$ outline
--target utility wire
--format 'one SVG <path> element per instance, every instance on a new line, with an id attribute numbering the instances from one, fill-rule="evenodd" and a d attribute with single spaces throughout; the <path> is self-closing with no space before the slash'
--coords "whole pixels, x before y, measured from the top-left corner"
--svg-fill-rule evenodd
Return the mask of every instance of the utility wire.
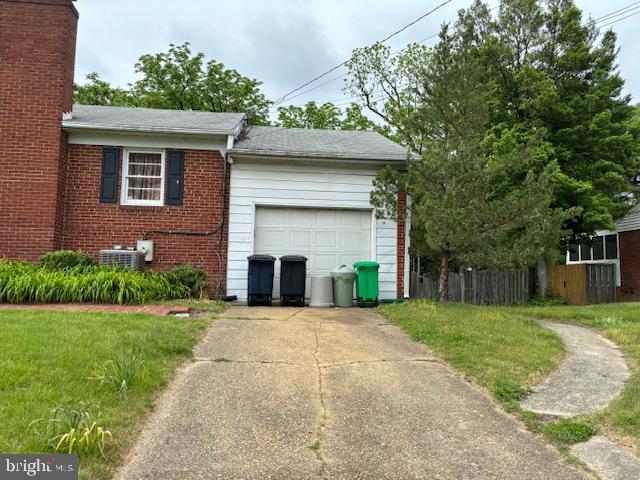
<path id="1" fill-rule="evenodd" d="M 341 75 L 333 78 L 325 82 L 302 91 L 288 98 L 292 100 L 301 96 L 311 91 L 315 90 L 333 82 L 339 80 L 348 76 L 348 72 Z M 434 38 L 438 37 L 441 33 L 436 33 L 413 43 L 420 44 L 424 43 Z M 395 56 L 403 51 L 407 49 L 407 47 L 405 47 L 392 53 L 391 55 Z M 270 105 L 269 109 L 277 109 L 280 103 L 276 102 L 271 107 Z M 488 10 L 490 12 L 500 7 L 497 5 Z M 291 104 L 287 106 L 304 106 L 304 104 L 291 105 Z M 334 100 L 329 100 L 323 103 L 332 102 Z M 348 61 L 346 61 L 340 66 L 344 66 Z M 341 97 L 335 100 L 341 100 L 345 97 Z M 346 97 L 349 98 L 353 98 L 357 96 L 352 97 Z"/>
<path id="2" fill-rule="evenodd" d="M 335 66 L 298 87 L 285 94 L 277 100 L 276 99 L 275 105 L 281 104 L 286 98 L 322 78 L 347 64 L 351 57 L 350 58 Z M 379 43 L 383 43 L 387 41 L 435 12 L 447 4 L 454 0 L 446 0 L 421 16 L 378 42 Z"/>
<path id="3" fill-rule="evenodd" d="M 606 27 L 628 18 L 633 17 L 639 14 L 640 14 L 640 11 L 636 11 L 636 12 L 623 17 L 617 19 L 608 23 L 606 23 L 602 25 L 600 25 L 600 28 Z"/>
<path id="4" fill-rule="evenodd" d="M 598 22 L 604 21 L 610 17 L 614 17 L 628 12 L 636 9 L 640 8 L 640 1 L 636 1 L 623 7 L 619 9 L 597 18 L 588 23 L 589 25 L 594 24 Z"/>
<path id="5" fill-rule="evenodd" d="M 592 26 L 598 26 L 602 28 L 606 27 L 626 19 L 640 14 L 640 0 L 631 3 L 621 8 L 590 21 L 585 25 Z M 346 77 L 348 73 L 339 76 L 303 91 L 291 97 L 291 100 L 342 78 Z M 350 104 L 354 102 L 343 102 L 346 100 L 359 98 L 360 94 L 335 98 L 321 103 L 327 103 L 340 102 L 333 105 L 337 106 L 341 106 Z M 414 43 L 423 43 L 438 36 L 440 33 L 436 33 Z M 406 47 L 392 53 L 392 56 L 399 54 L 407 48 Z M 277 108 L 278 103 L 268 108 L 272 109 Z M 303 107 L 304 103 L 297 105 L 288 105 Z M 494 6 L 490 11 L 495 10 L 499 6 Z M 345 60 L 341 66 L 347 63 Z M 371 92 L 375 94 L 380 92 Z M 382 98 L 376 100 L 379 102 Z M 625 14 L 630 14 L 620 17 Z"/>

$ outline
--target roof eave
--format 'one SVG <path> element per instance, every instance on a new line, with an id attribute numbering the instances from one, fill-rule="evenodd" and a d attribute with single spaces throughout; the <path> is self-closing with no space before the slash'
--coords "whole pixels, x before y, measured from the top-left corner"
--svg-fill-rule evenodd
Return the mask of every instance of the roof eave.
<path id="1" fill-rule="evenodd" d="M 62 128 L 66 130 L 91 130 L 115 132 L 142 133 L 185 135 L 217 135 L 226 136 L 230 135 L 237 136 L 242 129 L 243 121 L 242 121 L 232 129 L 219 130 L 189 129 L 158 127 L 121 126 L 88 124 L 75 122 L 63 121 Z"/>
<path id="2" fill-rule="evenodd" d="M 228 153 L 232 155 L 243 157 L 265 157 L 286 158 L 309 159 L 316 159 L 321 160 L 325 159 L 346 160 L 353 160 L 375 162 L 391 162 L 398 163 L 405 162 L 407 158 L 406 155 L 379 155 L 373 156 L 366 154 L 359 155 L 349 154 L 342 154 L 318 152 L 293 152 L 253 149 L 231 148 Z"/>

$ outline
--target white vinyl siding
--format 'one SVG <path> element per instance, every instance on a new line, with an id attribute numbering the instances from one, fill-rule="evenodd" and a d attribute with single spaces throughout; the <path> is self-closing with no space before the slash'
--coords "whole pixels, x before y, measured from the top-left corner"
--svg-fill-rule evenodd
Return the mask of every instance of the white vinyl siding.
<path id="1" fill-rule="evenodd" d="M 396 298 L 396 267 L 397 227 L 394 221 L 386 219 L 375 219 L 369 200 L 376 172 L 375 168 L 342 167 L 338 165 L 318 165 L 250 162 L 244 159 L 234 161 L 231 171 L 229 218 L 229 239 L 227 291 L 229 295 L 237 295 L 239 299 L 246 299 L 248 256 L 255 253 L 256 223 L 256 209 L 269 206 L 306 208 L 315 211 L 319 208 L 360 212 L 366 211 L 370 219 L 370 236 L 371 259 L 380 263 L 379 284 L 381 298 Z"/>

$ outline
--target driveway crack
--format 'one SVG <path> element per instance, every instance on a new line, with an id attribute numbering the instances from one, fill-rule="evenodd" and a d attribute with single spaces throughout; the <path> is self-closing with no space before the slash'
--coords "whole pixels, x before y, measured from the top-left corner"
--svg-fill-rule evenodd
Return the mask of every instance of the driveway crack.
<path id="1" fill-rule="evenodd" d="M 195 363 L 197 362 L 208 363 L 229 363 L 252 364 L 262 364 L 285 365 L 300 367 L 313 367 L 317 365 L 309 363 L 308 364 L 298 363 L 286 361 L 276 360 L 237 360 L 231 359 L 224 357 L 213 358 L 201 357 L 194 357 L 190 360 Z"/>
<path id="2" fill-rule="evenodd" d="M 326 463 L 321 449 L 323 440 L 324 440 L 327 421 L 327 412 L 322 367 L 319 358 L 319 351 L 320 343 L 317 328 L 314 329 L 316 347 L 314 354 L 314 358 L 318 374 L 318 383 L 320 407 L 320 419 L 316 433 L 314 443 L 310 446 L 314 451 L 317 458 L 320 463 L 320 474 L 322 478 L 326 478 L 325 474 L 326 470 Z"/>
<path id="3" fill-rule="evenodd" d="M 365 360 L 356 360 L 347 362 L 328 364 L 324 364 L 320 365 L 321 369 L 331 368 L 362 364 L 391 363 L 415 363 L 413 362 L 430 363 L 443 364 L 443 362 L 437 359 L 429 358 L 414 358 L 412 359 L 387 359 Z"/>

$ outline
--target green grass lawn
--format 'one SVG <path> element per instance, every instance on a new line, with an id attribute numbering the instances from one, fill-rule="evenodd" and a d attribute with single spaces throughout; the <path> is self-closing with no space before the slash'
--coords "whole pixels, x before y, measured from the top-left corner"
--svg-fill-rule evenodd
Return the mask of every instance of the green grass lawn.
<path id="1" fill-rule="evenodd" d="M 638 450 L 640 439 L 640 371 L 637 366 L 640 359 L 640 304 L 620 304 L 584 307 L 481 307 L 459 304 L 438 304 L 427 301 L 412 301 L 406 303 L 380 307 L 379 311 L 404 329 L 416 340 L 426 344 L 451 365 L 478 384 L 488 389 L 507 411 L 518 414 L 532 430 L 545 433 L 548 439 L 564 450 L 569 443 L 585 436 L 581 432 L 603 431 Z M 604 411 L 569 421 L 545 425 L 532 414 L 519 409 L 519 400 L 537 383 L 556 368 L 563 359 L 564 351 L 561 341 L 557 335 L 534 322 L 537 317 L 572 323 L 597 329 L 621 346 L 627 358 L 632 361 L 632 377 L 621 395 Z"/>
<path id="2" fill-rule="evenodd" d="M 91 405 L 88 409 L 93 419 L 113 434 L 113 443 L 106 449 L 104 458 L 98 453 L 81 456 L 80 467 L 80 478 L 108 479 L 136 437 L 144 417 L 153 406 L 159 390 L 168 382 L 180 362 L 191 356 L 192 347 L 202 336 L 211 318 L 182 318 L 147 315 L 58 313 L 35 311 L 4 311 L 0 309 L 0 451 L 6 453 L 41 453 L 48 451 L 46 423 L 30 424 L 34 420 L 51 417 L 51 410 L 63 403 L 71 405 Z M 116 355 L 137 357 L 142 359 L 129 386 L 124 390 L 89 378 L 109 365 Z"/>

